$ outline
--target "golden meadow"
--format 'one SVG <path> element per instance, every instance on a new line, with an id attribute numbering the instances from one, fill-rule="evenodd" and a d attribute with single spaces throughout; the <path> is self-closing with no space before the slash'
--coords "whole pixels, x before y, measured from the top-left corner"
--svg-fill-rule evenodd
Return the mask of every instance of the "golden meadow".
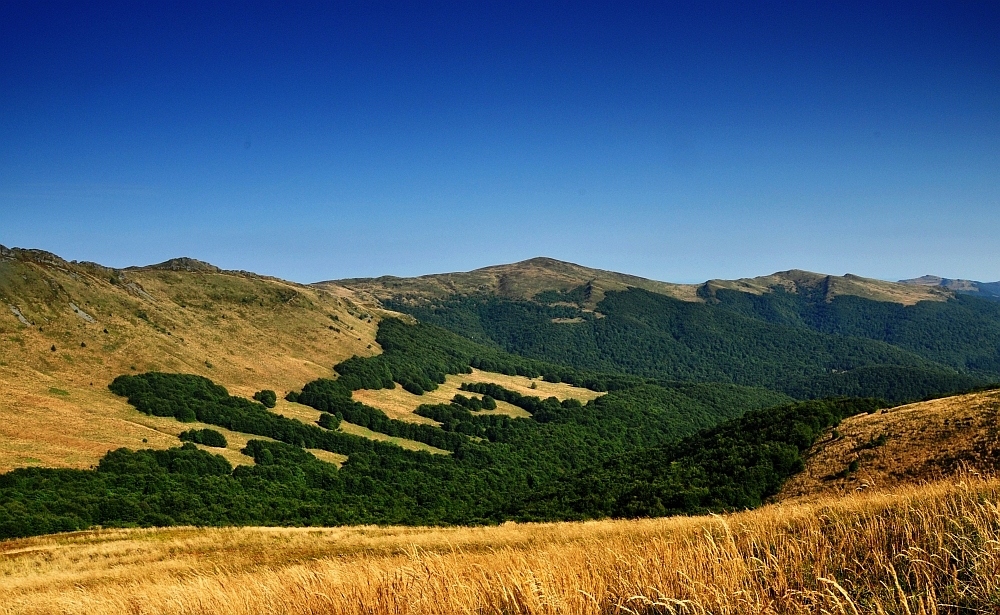
<path id="1" fill-rule="evenodd" d="M 994 613 L 1000 609 L 1000 481 L 968 475 L 948 481 L 801 503 L 786 503 L 724 516 L 547 524 L 515 524 L 478 528 L 267 528 L 106 530 L 0 542 L 0 613 L 132 614 L 151 613 L 230 615 L 270 613 L 363 614 L 471 613 L 509 614 L 686 613 L 816 613 L 861 614 Z"/>

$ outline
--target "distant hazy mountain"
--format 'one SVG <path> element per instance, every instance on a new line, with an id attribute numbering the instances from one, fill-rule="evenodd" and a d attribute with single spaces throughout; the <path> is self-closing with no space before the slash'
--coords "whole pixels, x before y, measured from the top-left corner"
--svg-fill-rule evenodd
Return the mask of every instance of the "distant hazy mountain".
<path id="1" fill-rule="evenodd" d="M 925 275 L 919 278 L 900 280 L 899 283 L 918 286 L 943 288 L 958 293 L 968 294 L 1000 300 L 1000 282 L 983 282 L 961 279 L 950 279 L 932 275 Z"/>

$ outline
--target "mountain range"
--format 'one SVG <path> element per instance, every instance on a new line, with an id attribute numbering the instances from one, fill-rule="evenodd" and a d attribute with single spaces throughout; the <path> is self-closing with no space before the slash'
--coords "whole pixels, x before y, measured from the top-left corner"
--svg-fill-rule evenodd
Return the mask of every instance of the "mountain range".
<path id="1" fill-rule="evenodd" d="M 897 402 L 999 378 L 1000 306 L 972 294 L 936 285 L 893 283 L 853 275 L 835 276 L 792 270 L 755 278 L 711 281 L 695 285 L 669 284 L 542 258 L 468 272 L 405 278 L 348 279 L 316 284 L 321 288 L 346 288 L 388 308 L 449 329 L 475 341 L 529 357 L 596 371 L 618 371 L 671 380 L 717 381 L 775 389 L 799 398 L 838 394 L 874 394 Z"/>

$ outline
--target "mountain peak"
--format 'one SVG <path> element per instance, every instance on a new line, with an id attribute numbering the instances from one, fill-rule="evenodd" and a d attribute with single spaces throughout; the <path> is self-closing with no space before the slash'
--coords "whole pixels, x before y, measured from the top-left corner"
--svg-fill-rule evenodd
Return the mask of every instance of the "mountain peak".
<path id="1" fill-rule="evenodd" d="M 209 263 L 188 257 L 180 257 L 167 260 L 161 263 L 138 268 L 136 269 L 155 270 L 201 272 L 219 273 L 221 269 Z"/>
<path id="2" fill-rule="evenodd" d="M 317 283 L 321 286 L 333 284 L 369 293 L 379 299 L 401 299 L 418 302 L 455 295 L 494 294 L 513 299 L 530 300 L 542 291 L 568 291 L 581 286 L 590 285 L 591 293 L 585 303 L 590 308 L 602 299 L 605 292 L 635 287 L 688 300 L 696 300 L 697 285 L 684 285 L 659 282 L 636 276 L 592 268 L 544 256 L 539 256 L 518 262 L 489 266 L 466 272 L 424 275 L 416 278 L 400 278 L 392 277 L 340 280 Z"/>
<path id="3" fill-rule="evenodd" d="M 927 274 L 917 278 L 899 280 L 898 283 L 905 284 L 927 286 L 939 286 L 946 280 L 939 276 Z"/>

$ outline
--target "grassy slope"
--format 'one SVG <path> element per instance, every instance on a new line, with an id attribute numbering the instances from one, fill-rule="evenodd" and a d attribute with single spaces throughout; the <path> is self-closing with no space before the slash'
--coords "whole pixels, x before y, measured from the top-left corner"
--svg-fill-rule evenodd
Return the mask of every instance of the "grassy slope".
<path id="1" fill-rule="evenodd" d="M 873 487 L 890 488 L 898 485 L 933 480 L 953 474 L 963 468 L 993 474 L 998 467 L 997 453 L 1000 449 L 1000 389 L 900 406 L 874 414 L 856 416 L 845 420 L 834 430 L 828 429 L 809 453 L 805 470 L 787 483 L 779 497 L 785 499 L 848 493 Z M 845 472 L 853 462 L 858 463 L 854 472 Z"/>
<path id="2" fill-rule="evenodd" d="M 112 530 L 48 536 L 0 543 L 0 613 L 176 613 L 223 615 L 267 613 L 365 614 L 480 613 L 566 614 L 631 613 L 936 613 L 995 612 L 1000 563 L 995 546 L 1000 539 L 999 483 L 967 477 L 960 484 L 940 483 L 882 493 L 872 492 L 721 516 L 557 524 L 507 524 L 497 527 L 471 528 L 194 529 Z"/>
<path id="3" fill-rule="evenodd" d="M 146 446 L 165 448 L 179 444 L 174 436 L 184 427 L 173 420 L 144 416 L 107 390 L 107 384 L 118 374 L 157 370 L 194 373 L 209 377 L 235 394 L 247 396 L 268 387 L 282 394 L 316 378 L 331 376 L 331 366 L 349 356 L 374 354 L 379 350 L 374 340 L 377 323 L 370 312 L 352 304 L 347 291 L 330 286 L 323 290 L 250 274 L 146 268 L 121 272 L 94 265 L 69 263 L 46 253 L 17 251 L 0 256 L 0 390 L 0 472 L 21 466 L 90 467 L 110 448 Z M 14 305 L 32 325 L 23 325 L 8 306 Z M 92 324 L 72 310 L 70 302 L 95 320 Z M 240 439 L 233 438 L 233 455 Z"/>

